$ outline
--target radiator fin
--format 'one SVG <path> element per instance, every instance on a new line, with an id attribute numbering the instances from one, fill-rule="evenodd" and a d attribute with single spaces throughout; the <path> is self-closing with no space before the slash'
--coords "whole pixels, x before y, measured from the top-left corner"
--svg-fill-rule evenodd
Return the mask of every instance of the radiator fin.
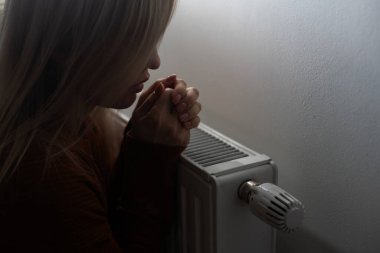
<path id="1" fill-rule="evenodd" d="M 190 142 L 187 148 L 184 153 L 185 156 L 204 167 L 206 167 L 242 158 L 249 156 L 246 153 L 234 147 L 204 131 L 198 128 L 191 130 Z"/>

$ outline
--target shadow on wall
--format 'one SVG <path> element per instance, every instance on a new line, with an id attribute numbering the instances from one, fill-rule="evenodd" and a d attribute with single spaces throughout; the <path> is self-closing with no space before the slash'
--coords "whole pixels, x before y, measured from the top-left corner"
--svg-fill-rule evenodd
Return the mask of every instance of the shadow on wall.
<path id="1" fill-rule="evenodd" d="M 301 229 L 292 234 L 280 234 L 280 232 L 277 233 L 277 253 L 347 253 L 347 252 L 337 248 L 333 245 L 309 231 L 305 229 Z"/>

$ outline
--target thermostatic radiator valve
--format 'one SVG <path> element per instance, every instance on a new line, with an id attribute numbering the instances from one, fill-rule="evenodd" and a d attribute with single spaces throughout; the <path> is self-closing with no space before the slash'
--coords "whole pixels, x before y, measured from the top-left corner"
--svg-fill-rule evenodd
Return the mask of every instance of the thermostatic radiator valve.
<path id="1" fill-rule="evenodd" d="M 250 211 L 266 223 L 283 232 L 292 232 L 301 225 L 304 214 L 304 207 L 302 203 L 291 195 L 276 185 L 269 183 L 264 183 L 260 184 L 253 181 L 247 181 L 241 185 L 238 192 L 241 199 L 250 205 Z"/>

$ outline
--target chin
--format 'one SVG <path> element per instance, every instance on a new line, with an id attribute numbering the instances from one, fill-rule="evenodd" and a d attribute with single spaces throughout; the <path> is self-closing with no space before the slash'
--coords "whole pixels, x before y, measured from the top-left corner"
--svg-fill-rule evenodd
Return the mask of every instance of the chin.
<path id="1" fill-rule="evenodd" d="M 123 98 L 118 101 L 110 101 L 106 103 L 101 103 L 97 105 L 108 108 L 119 109 L 126 109 L 133 105 L 138 95 L 134 94 Z"/>
<path id="2" fill-rule="evenodd" d="M 112 108 L 117 109 L 126 109 L 133 105 L 136 100 L 137 96 L 136 94 L 132 95 L 131 95 L 125 98 L 121 99 L 113 105 L 112 104 Z"/>

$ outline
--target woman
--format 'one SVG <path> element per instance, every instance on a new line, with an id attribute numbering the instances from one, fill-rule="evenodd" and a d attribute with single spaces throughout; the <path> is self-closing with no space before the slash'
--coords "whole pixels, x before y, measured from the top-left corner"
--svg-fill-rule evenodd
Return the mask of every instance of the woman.
<path id="1" fill-rule="evenodd" d="M 168 24 L 174 8 L 175 0 L 8 0 L 5 4 L 4 17 L 1 24 L 0 73 L 0 252 L 164 252 L 166 239 L 173 217 L 174 184 L 177 160 L 189 140 L 189 130 L 199 124 L 200 105 L 197 101 L 199 92 L 174 75 L 157 81 L 141 95 L 128 126 L 111 108 L 118 109 L 130 107 L 149 78 L 148 69 L 157 69 L 161 63 L 156 48 Z"/>

